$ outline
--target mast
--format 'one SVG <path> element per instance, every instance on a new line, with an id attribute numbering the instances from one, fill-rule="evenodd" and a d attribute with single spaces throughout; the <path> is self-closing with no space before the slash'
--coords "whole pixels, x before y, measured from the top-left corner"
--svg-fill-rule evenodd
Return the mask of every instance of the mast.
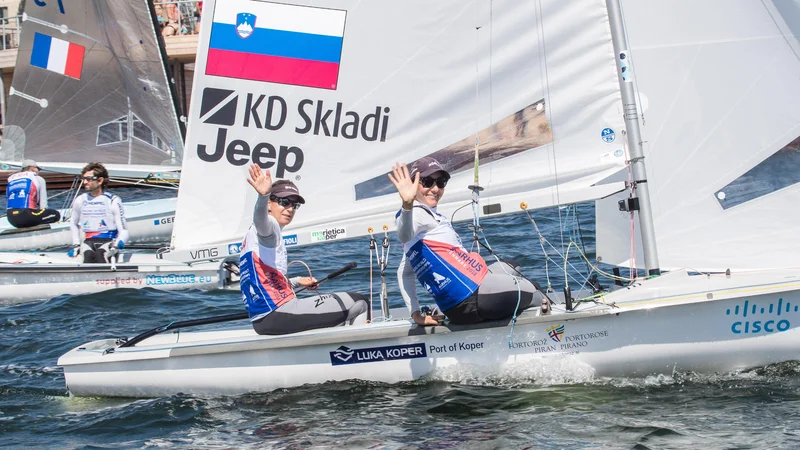
<path id="1" fill-rule="evenodd" d="M 649 275 L 656 275 L 660 274 L 655 234 L 650 201 L 638 113 L 638 107 L 634 90 L 632 68 L 619 0 L 606 0 L 615 57 L 619 69 L 618 74 L 627 133 L 628 146 L 630 150 L 630 159 L 633 181 L 631 188 L 632 198 L 638 200 L 624 204 L 630 210 L 638 210 L 638 214 L 646 268 Z"/>

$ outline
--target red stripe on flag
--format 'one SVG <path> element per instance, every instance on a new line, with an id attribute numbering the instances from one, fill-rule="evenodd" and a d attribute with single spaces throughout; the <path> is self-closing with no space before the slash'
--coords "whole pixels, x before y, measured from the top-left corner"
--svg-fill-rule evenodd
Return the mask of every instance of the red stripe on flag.
<path id="1" fill-rule="evenodd" d="M 209 49 L 205 74 L 225 77 L 303 86 L 327 89 L 336 89 L 339 67 L 338 63 L 305 60 L 273 56 L 259 55 L 225 50 Z"/>
<path id="2" fill-rule="evenodd" d="M 85 47 L 70 42 L 69 45 L 64 75 L 77 79 L 80 79 L 84 57 Z"/>

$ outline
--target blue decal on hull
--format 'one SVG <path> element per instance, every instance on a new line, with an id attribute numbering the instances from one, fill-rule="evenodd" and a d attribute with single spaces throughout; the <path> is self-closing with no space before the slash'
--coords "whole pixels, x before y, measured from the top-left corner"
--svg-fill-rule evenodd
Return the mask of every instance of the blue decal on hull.
<path id="1" fill-rule="evenodd" d="M 345 346 L 341 346 L 334 351 L 329 352 L 330 356 L 331 364 L 335 366 L 342 365 L 396 360 L 422 358 L 427 356 L 425 345 L 421 343 L 414 344 L 378 347 L 355 349 L 351 349 Z"/>
<path id="2" fill-rule="evenodd" d="M 740 316 L 744 319 L 749 320 L 740 320 L 733 323 L 730 329 L 733 334 L 747 334 L 772 333 L 785 331 L 792 327 L 788 315 L 792 316 L 800 310 L 800 306 L 791 304 L 789 301 L 784 302 L 783 298 L 779 298 L 777 302 L 772 302 L 767 305 L 761 305 L 746 299 L 743 304 L 737 305 L 731 310 L 730 308 L 726 309 L 726 315 Z M 756 316 L 762 316 L 766 317 L 755 320 Z"/>

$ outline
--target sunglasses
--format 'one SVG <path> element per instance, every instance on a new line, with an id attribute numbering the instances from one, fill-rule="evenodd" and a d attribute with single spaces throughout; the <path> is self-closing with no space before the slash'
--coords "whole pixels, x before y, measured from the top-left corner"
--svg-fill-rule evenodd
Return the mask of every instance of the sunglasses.
<path id="1" fill-rule="evenodd" d="M 94 176 L 85 176 L 80 178 L 83 180 L 86 181 L 95 181 L 102 177 Z"/>
<path id="2" fill-rule="evenodd" d="M 420 178 L 420 184 L 425 188 L 431 188 L 435 183 L 438 188 L 443 189 L 447 184 L 450 178 L 442 177 L 437 178 L 425 177 Z"/>
<path id="3" fill-rule="evenodd" d="M 301 204 L 300 202 L 291 200 L 288 198 L 279 198 L 274 196 L 270 196 L 270 201 L 274 202 L 286 209 L 290 207 L 296 210 L 300 208 Z"/>

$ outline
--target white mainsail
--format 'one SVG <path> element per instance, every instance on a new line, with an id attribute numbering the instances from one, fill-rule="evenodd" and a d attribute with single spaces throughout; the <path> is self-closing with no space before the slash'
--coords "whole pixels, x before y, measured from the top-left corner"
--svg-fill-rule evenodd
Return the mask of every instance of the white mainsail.
<path id="1" fill-rule="evenodd" d="M 308 201 L 286 232 L 298 244 L 359 236 L 385 225 L 392 229 L 399 202 L 385 175 L 395 161 L 410 163 L 426 155 L 435 155 L 453 174 L 441 211 L 449 213 L 470 200 L 476 133 L 481 157 L 480 182 L 483 188 L 481 214 L 519 211 L 520 200 L 535 208 L 599 198 L 621 190 L 621 183 L 596 184 L 625 165 L 618 113 L 619 87 L 605 3 L 596 1 L 415 1 L 365 2 L 342 0 L 326 2 L 325 9 L 286 3 L 238 0 L 219 3 L 203 17 L 209 23 L 200 36 L 185 158 L 173 239 L 173 258 L 190 259 L 232 253 L 251 221 L 255 194 L 246 182 L 246 168 L 254 158 L 271 169 L 274 177 L 294 180 Z M 222 75 L 215 55 L 209 63 L 209 47 L 246 46 L 259 29 L 280 28 L 327 37 L 334 47 L 323 57 L 336 66 L 333 80 L 311 88 L 316 80 L 258 81 L 259 73 L 246 63 Z M 254 34 L 233 36 L 236 26 L 249 21 L 242 14 L 256 15 Z M 455 218 L 469 218 L 469 207 Z M 275 19 L 284 14 L 301 20 Z M 304 57 L 302 48 L 292 58 Z"/>
<path id="2" fill-rule="evenodd" d="M 761 269 L 798 266 L 798 217 L 795 206 L 800 203 L 800 152 L 797 145 L 800 134 L 800 49 L 797 38 L 800 27 L 800 6 L 796 1 L 710 0 L 701 2 L 685 0 L 671 2 L 635 0 L 622 2 L 635 68 L 636 81 L 642 97 L 649 100 L 642 127 L 659 260 L 662 268 L 686 267 L 698 270 Z M 631 233 L 629 214 L 618 212 L 615 203 L 621 197 L 600 201 L 597 207 L 597 254 L 610 264 L 629 265 Z M 640 254 L 635 261 L 640 268 L 643 261 Z"/>
<path id="3" fill-rule="evenodd" d="M 146 0 L 113 0 L 107 1 L 76 0 L 68 2 L 29 2 L 24 15 L 16 66 L 6 114 L 0 160 L 11 163 L 34 158 L 43 168 L 75 173 L 89 161 L 106 163 L 113 175 L 142 177 L 148 173 L 180 169 L 183 153 L 183 138 L 177 112 L 149 4 Z"/>

